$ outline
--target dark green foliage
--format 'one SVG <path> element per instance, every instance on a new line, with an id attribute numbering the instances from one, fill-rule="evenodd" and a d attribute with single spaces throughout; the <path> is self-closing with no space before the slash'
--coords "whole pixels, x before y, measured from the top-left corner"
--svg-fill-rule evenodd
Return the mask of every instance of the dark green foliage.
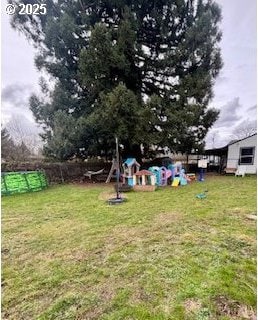
<path id="1" fill-rule="evenodd" d="M 59 159 L 66 159 L 72 157 L 76 152 L 76 137 L 75 135 L 77 127 L 77 121 L 69 114 L 67 114 L 63 111 L 59 110 L 54 114 L 53 129 L 52 134 L 49 134 L 48 140 L 48 144 L 45 148 L 45 152 L 48 156 Z"/>
<path id="2" fill-rule="evenodd" d="M 144 151 L 148 153 L 153 145 L 163 148 L 167 146 L 173 151 L 189 152 L 203 147 L 206 134 L 218 116 L 218 111 L 207 108 L 212 95 L 212 85 L 222 65 L 218 43 L 222 37 L 217 25 L 221 18 L 220 8 L 213 0 L 175 0 L 149 1 L 143 0 L 69 1 L 61 0 L 57 1 L 47 0 L 47 16 L 13 16 L 12 25 L 26 34 L 34 43 L 39 52 L 36 61 L 37 68 L 44 70 L 56 80 L 55 90 L 49 91 L 45 82 L 41 80 L 41 87 L 47 99 L 41 101 L 35 95 L 31 99 L 31 108 L 37 121 L 45 126 L 46 151 L 59 159 L 66 159 L 78 152 L 79 148 L 85 148 L 86 155 L 109 155 L 114 142 L 114 135 L 118 136 L 128 154 L 139 153 L 140 145 L 144 146 Z M 61 133 L 58 128 L 61 114 L 73 126 L 63 130 L 74 134 Z M 14 4 L 21 0 L 12 0 Z"/>

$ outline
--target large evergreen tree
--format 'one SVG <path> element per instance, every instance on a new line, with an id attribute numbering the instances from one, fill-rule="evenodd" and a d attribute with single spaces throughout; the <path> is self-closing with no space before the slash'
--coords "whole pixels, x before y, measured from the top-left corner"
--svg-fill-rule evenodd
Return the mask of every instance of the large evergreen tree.
<path id="1" fill-rule="evenodd" d="M 36 62 L 37 67 L 46 71 L 55 81 L 55 88 L 51 91 L 44 80 L 40 82 L 45 99 L 32 95 L 30 102 L 36 120 L 45 127 L 46 153 L 65 160 L 84 147 L 88 155 L 109 155 L 116 134 L 128 154 L 139 156 L 141 144 L 147 153 L 151 146 L 168 147 L 173 151 L 190 152 L 194 149 L 202 148 L 206 134 L 218 116 L 218 110 L 208 109 L 208 104 L 212 96 L 212 86 L 222 64 L 218 44 L 222 36 L 217 26 L 221 18 L 220 7 L 212 0 L 89 0 L 43 0 L 47 5 L 47 15 L 17 15 L 13 17 L 12 25 L 26 34 L 33 42 L 38 51 Z M 26 3 L 42 2 L 39 0 L 27 0 Z M 20 0 L 9 1 L 18 4 Z"/>

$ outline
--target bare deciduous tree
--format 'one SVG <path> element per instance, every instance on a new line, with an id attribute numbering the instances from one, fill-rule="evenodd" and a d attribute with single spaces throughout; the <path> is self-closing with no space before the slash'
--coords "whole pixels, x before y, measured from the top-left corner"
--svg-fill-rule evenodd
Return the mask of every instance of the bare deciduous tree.
<path id="1" fill-rule="evenodd" d="M 37 154 L 39 152 L 37 152 L 42 146 L 39 135 L 32 126 L 32 124 L 24 117 L 20 115 L 13 115 L 11 119 L 7 124 L 6 126 L 8 131 L 9 132 L 12 139 L 16 145 L 20 145 L 26 146 L 28 151 L 31 153 Z"/>
<path id="2" fill-rule="evenodd" d="M 212 148 L 215 148 L 218 138 L 219 134 L 217 130 L 213 132 L 212 132 L 211 136 Z"/>
<path id="3" fill-rule="evenodd" d="M 256 120 L 250 121 L 250 119 L 242 121 L 238 126 L 237 125 L 233 131 L 232 139 L 242 139 L 250 136 L 256 133 L 257 133 L 257 122 Z"/>
<path id="4" fill-rule="evenodd" d="M 2 160 L 14 160 L 14 151 L 15 147 L 14 143 L 9 134 L 9 133 L 6 128 L 1 128 L 1 156 Z"/>
<path id="5" fill-rule="evenodd" d="M 14 160 L 15 161 L 22 161 L 27 160 L 30 154 L 30 151 L 24 142 L 18 143 L 15 144 L 8 131 L 6 128 L 2 128 L 1 131 L 1 154 L 2 160 L 10 161 Z"/>

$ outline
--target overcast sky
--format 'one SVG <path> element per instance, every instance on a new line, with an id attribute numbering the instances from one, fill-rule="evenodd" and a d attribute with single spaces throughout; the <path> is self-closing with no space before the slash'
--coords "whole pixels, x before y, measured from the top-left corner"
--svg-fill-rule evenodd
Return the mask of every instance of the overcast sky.
<path id="1" fill-rule="evenodd" d="M 256 0 L 216 0 L 221 5 L 223 18 L 221 25 L 223 36 L 221 44 L 222 54 L 224 65 L 216 81 L 214 89 L 214 97 L 209 106 L 219 108 L 221 111 L 220 117 L 211 130 L 207 137 L 207 147 L 217 147 L 222 146 L 228 142 L 235 127 L 245 120 L 256 121 L 256 72 L 257 68 L 256 63 L 256 17 L 257 13 L 256 4 Z M 39 92 L 38 81 L 40 75 L 34 65 L 34 59 L 35 51 L 30 43 L 25 39 L 24 35 L 19 34 L 10 27 L 9 18 L 5 12 L 6 1 L 1 1 L 2 29 L 2 101 L 2 123 L 6 123 L 11 119 L 13 115 L 18 115 L 20 119 L 24 119 L 25 126 L 33 126 L 33 117 L 28 107 L 28 98 L 32 92 Z M 212 142 L 212 137 L 215 131 L 216 135 L 215 141 Z"/>

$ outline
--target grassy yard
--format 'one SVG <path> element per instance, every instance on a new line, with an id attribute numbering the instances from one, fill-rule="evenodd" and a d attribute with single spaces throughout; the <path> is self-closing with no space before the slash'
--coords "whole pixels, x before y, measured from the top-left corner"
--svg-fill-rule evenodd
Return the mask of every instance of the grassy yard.
<path id="1" fill-rule="evenodd" d="M 51 187 L 44 191 L 10 196 L 2 198 L 2 319 L 27 320 L 65 319 L 138 320 L 151 319 L 155 320 L 182 319 L 192 320 L 227 319 L 256 319 L 256 221 L 247 218 L 247 214 L 256 214 L 256 177 L 237 178 L 233 177 L 208 177 L 204 183 L 195 182 L 188 186 L 176 188 L 169 187 L 148 193 L 127 192 L 128 202 L 118 206 L 109 206 L 104 200 L 112 189 L 104 186 L 93 186 L 67 185 Z M 207 189 L 207 199 L 197 199 L 195 195 Z"/>

